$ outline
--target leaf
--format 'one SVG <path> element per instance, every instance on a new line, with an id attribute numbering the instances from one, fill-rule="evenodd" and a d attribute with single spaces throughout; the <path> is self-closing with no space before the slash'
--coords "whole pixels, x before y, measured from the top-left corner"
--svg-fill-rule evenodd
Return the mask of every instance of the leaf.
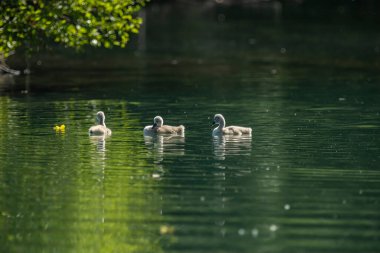
<path id="1" fill-rule="evenodd" d="M 27 50 L 29 52 L 44 46 L 52 41 L 57 44 L 67 47 L 79 48 L 89 45 L 96 47 L 102 46 L 109 49 L 113 46 L 124 47 L 129 40 L 130 34 L 134 34 L 138 33 L 142 20 L 134 14 L 145 4 L 147 0 L 66 0 L 48 1 L 38 0 L 28 1 L 24 0 L 4 1 L 0 1 L 0 9 L 4 11 L 0 17 L 0 52 L 7 56 L 10 51 L 22 45 L 28 45 Z"/>

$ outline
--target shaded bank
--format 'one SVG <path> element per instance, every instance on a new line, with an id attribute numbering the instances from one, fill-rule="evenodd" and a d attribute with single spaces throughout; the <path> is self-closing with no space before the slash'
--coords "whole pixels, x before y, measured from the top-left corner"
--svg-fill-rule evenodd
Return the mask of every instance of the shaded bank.
<path id="1" fill-rule="evenodd" d="M 79 52 L 67 49 L 56 48 L 52 51 L 41 52 L 32 58 L 32 76 L 27 80 L 35 91 L 53 86 L 66 87 L 80 81 L 78 75 L 73 81 L 72 74 L 79 73 L 84 79 L 94 78 L 98 81 L 105 78 L 105 73 L 110 71 L 124 73 L 123 75 L 143 75 L 160 69 L 160 75 L 195 75 L 212 77 L 242 73 L 247 75 L 254 74 L 258 67 L 273 75 L 290 71 L 296 73 L 305 67 L 316 73 L 329 73 L 333 76 L 337 72 L 349 69 L 360 75 L 369 72 L 377 73 L 380 63 L 380 37 L 376 23 L 371 19 L 377 19 L 377 15 L 371 15 L 370 8 L 362 2 L 326 4 L 318 4 L 314 1 L 306 1 L 301 4 L 291 4 L 285 1 L 279 13 L 269 6 L 275 2 L 270 1 L 264 5 L 227 5 L 214 2 L 210 5 L 204 4 L 196 4 L 191 1 L 178 1 L 174 3 L 151 2 L 141 14 L 145 21 L 139 36 L 134 38 L 126 49 L 87 49 Z M 21 70 L 25 68 L 24 60 L 16 56 L 9 61 L 11 66 Z M 20 76 L 12 87 L 16 90 L 25 89 L 24 78 Z M 45 80 L 44 84 L 39 83 L 40 77 Z M 2 85 L 1 90 L 10 90 Z M 340 6 L 345 6 L 342 13 Z M 356 5 L 362 8 L 351 8 Z M 362 18 L 352 18 L 358 15 Z"/>

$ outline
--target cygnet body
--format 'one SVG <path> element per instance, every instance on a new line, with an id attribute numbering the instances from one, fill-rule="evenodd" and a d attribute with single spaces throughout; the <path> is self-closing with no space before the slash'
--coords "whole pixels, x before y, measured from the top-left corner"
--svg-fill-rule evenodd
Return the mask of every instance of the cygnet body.
<path id="1" fill-rule="evenodd" d="M 177 126 L 164 125 L 163 122 L 163 118 L 160 116 L 156 116 L 153 121 L 154 121 L 154 124 L 152 125 L 146 126 L 144 129 L 144 133 L 145 135 L 158 134 L 184 134 L 185 127 L 183 125 Z"/>
<path id="2" fill-rule="evenodd" d="M 230 126 L 226 127 L 226 122 L 222 114 L 216 114 L 214 117 L 213 125 L 218 124 L 218 127 L 214 128 L 212 134 L 215 135 L 251 135 L 252 131 L 252 129 L 247 127 L 235 126 Z"/>
<path id="3" fill-rule="evenodd" d="M 106 127 L 105 122 L 105 116 L 104 112 L 100 111 L 98 113 L 97 111 L 96 119 L 97 125 L 93 126 L 89 129 L 89 134 L 91 135 L 95 135 L 99 136 L 104 135 L 111 135 L 112 133 L 112 131 L 108 128 Z"/>

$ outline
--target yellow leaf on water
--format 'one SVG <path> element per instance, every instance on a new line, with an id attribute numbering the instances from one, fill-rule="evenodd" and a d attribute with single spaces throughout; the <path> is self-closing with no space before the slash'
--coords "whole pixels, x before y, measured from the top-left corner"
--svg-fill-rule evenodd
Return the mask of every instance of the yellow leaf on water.
<path id="1" fill-rule="evenodd" d="M 176 229 L 172 226 L 166 225 L 162 225 L 160 228 L 160 234 L 162 235 L 173 234 L 175 230 Z"/>

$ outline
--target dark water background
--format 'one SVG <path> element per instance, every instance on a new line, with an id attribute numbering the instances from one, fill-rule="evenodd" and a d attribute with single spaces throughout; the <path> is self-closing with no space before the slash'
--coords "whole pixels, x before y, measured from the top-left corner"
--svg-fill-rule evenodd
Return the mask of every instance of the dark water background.
<path id="1" fill-rule="evenodd" d="M 0 246 L 1 252 L 380 252 L 380 85 L 379 64 L 380 32 L 372 19 L 364 15 L 350 16 L 339 9 L 337 17 L 324 9 L 305 17 L 298 7 L 275 11 L 272 7 L 239 9 L 214 6 L 202 8 L 188 2 L 177 5 L 153 4 L 145 11 L 146 25 L 139 38 L 133 41 L 127 50 L 98 51 L 89 49 L 79 54 L 65 50 L 41 53 L 33 59 L 33 75 L 16 77 L 13 82 L 1 82 L 0 87 Z M 212 138 L 210 124 L 215 113 L 223 113 L 228 124 L 249 126 L 253 128 L 252 138 Z M 141 130 L 160 114 L 167 124 L 187 126 L 185 137 L 170 137 L 144 138 Z M 110 138 L 90 138 L 87 134 L 98 110 L 106 112 L 106 125 L 114 131 Z M 66 132 L 57 134 L 53 129 L 54 124 L 66 124 Z M 13 59 L 14 66 L 22 66 L 22 61 Z"/>

